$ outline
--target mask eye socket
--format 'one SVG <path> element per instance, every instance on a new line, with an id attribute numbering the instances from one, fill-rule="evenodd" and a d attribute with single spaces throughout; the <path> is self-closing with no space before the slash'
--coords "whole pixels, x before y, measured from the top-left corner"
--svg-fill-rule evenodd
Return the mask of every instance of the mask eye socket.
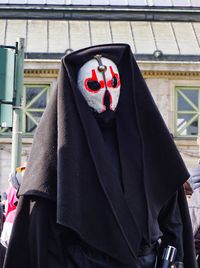
<path id="1" fill-rule="evenodd" d="M 87 82 L 87 86 L 90 90 L 95 91 L 96 91 L 100 90 L 101 86 L 99 82 L 94 80 L 88 80 Z"/>
<path id="2" fill-rule="evenodd" d="M 118 84 L 118 81 L 116 76 L 114 76 L 111 81 L 111 84 L 113 88 L 116 88 Z"/>

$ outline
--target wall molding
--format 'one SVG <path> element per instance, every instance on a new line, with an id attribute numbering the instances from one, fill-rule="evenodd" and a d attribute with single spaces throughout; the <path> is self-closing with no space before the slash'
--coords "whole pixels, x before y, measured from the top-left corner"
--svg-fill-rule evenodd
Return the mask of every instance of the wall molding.
<path id="1" fill-rule="evenodd" d="M 58 76 L 59 70 L 57 69 L 26 69 L 25 68 L 24 73 L 25 78 L 30 77 L 47 78 L 57 78 Z"/>
<path id="2" fill-rule="evenodd" d="M 156 78 L 175 79 L 200 79 L 200 71 L 169 71 L 163 70 L 165 71 L 157 70 L 142 70 L 142 75 L 143 73 L 144 78 Z M 33 78 L 31 77 L 38 78 L 56 78 L 58 77 L 59 69 L 25 69 L 24 72 L 25 77 L 28 78 Z"/>
<path id="3" fill-rule="evenodd" d="M 141 6 L 109 6 L 101 5 L 103 6 L 79 5 L 40 5 L 12 4 L 0 4 L 0 17 L 4 19 L 46 19 L 53 20 L 51 19 L 62 20 L 106 20 L 121 21 L 125 20 L 136 21 L 169 21 L 200 22 L 200 11 L 198 7 L 167 7 Z"/>
<path id="4" fill-rule="evenodd" d="M 194 71 L 159 71 L 149 71 L 144 70 L 146 71 L 142 71 L 144 78 L 158 78 L 175 79 L 200 79 L 200 72 Z"/>

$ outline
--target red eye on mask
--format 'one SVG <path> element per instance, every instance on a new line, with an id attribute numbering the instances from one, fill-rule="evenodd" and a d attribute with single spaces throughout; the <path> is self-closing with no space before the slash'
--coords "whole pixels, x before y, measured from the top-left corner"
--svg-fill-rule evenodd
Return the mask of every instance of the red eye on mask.
<path id="1" fill-rule="evenodd" d="M 104 82 L 103 80 L 99 81 L 98 80 L 96 73 L 96 72 L 93 68 L 92 73 L 92 77 L 86 78 L 84 82 L 84 85 L 87 91 L 88 90 L 89 92 L 93 92 L 93 93 L 97 92 L 102 88 L 104 87 Z"/>
<path id="2" fill-rule="evenodd" d="M 120 86 L 120 81 L 119 76 L 116 72 L 115 74 L 111 65 L 109 68 L 110 68 L 111 76 L 112 74 L 112 79 L 108 81 L 107 82 L 107 87 L 112 88 L 116 88 Z"/>
<path id="3" fill-rule="evenodd" d="M 96 72 L 93 68 L 92 73 L 92 77 L 86 78 L 84 82 L 85 87 L 89 92 L 93 92 L 94 93 L 99 91 L 100 89 L 105 87 L 104 85 L 104 81 L 102 80 L 98 81 L 97 74 L 96 76 Z M 112 79 L 107 81 L 106 83 L 108 88 L 115 88 L 119 87 L 120 83 L 119 75 L 113 71 L 112 66 L 109 66 L 112 77 Z"/>

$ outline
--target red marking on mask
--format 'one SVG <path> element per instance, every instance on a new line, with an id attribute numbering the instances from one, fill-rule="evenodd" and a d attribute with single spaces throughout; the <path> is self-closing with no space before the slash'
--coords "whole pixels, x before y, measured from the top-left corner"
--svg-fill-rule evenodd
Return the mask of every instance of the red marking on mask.
<path id="1" fill-rule="evenodd" d="M 109 66 L 110 71 L 112 78 L 111 80 L 107 81 L 107 86 L 110 88 L 118 88 L 119 87 L 121 83 L 120 82 L 119 74 L 118 73 L 114 73 L 112 66 Z M 113 85 L 113 80 L 115 76 L 117 80 L 117 83 L 115 87 Z"/>
<path id="2" fill-rule="evenodd" d="M 104 81 L 102 80 L 98 81 L 98 76 L 97 78 L 96 72 L 93 68 L 92 71 L 92 77 L 89 77 L 84 80 L 84 85 L 86 90 L 90 92 L 95 93 L 100 92 L 98 91 L 102 88 L 104 88 L 105 84 L 104 86 Z M 90 81 L 94 81 L 98 83 L 99 85 L 99 89 L 93 90 L 88 86 L 88 82 Z"/>
<path id="3" fill-rule="evenodd" d="M 92 76 L 85 79 L 84 82 L 85 89 L 90 92 L 95 93 L 99 92 L 101 90 L 99 89 L 105 88 L 105 85 L 104 80 L 102 80 L 98 81 L 98 76 L 97 78 L 96 70 L 92 69 Z M 112 66 L 109 66 L 110 71 L 112 78 L 110 80 L 106 81 L 106 84 L 108 88 L 117 88 L 119 87 L 121 83 L 120 82 L 119 74 L 114 72 Z M 96 82 L 96 85 L 100 87 L 99 88 L 94 90 L 89 87 L 88 84 L 89 80 L 91 82 Z M 116 78 L 116 83 L 117 83 L 114 87 L 113 83 L 114 83 L 113 79 Z"/>

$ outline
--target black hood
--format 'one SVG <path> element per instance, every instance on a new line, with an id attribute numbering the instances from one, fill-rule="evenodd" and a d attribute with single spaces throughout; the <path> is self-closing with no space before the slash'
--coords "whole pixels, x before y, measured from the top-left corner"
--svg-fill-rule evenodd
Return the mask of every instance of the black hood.
<path id="1" fill-rule="evenodd" d="M 134 263 L 144 232 L 148 238 L 149 219 L 153 216 L 158 215 L 162 207 L 167 201 L 187 179 L 189 175 L 166 126 L 155 104 L 128 45 L 124 44 L 110 44 L 91 47 L 74 52 L 62 59 L 57 88 L 53 93 L 36 133 L 28 165 L 24 177 L 24 181 L 18 194 L 23 195 L 36 195 L 57 201 L 57 222 L 76 231 L 88 243 L 98 249 L 124 262 Z M 99 125 L 87 103 L 77 88 L 77 72 L 84 63 L 93 58 L 96 54 L 100 54 L 104 57 L 111 59 L 117 66 L 120 75 L 121 85 L 120 98 L 115 114 L 116 127 L 121 166 L 121 174 L 124 186 L 124 193 L 120 184 L 116 179 L 115 169 L 111 165 L 112 160 L 107 153 Z"/>

